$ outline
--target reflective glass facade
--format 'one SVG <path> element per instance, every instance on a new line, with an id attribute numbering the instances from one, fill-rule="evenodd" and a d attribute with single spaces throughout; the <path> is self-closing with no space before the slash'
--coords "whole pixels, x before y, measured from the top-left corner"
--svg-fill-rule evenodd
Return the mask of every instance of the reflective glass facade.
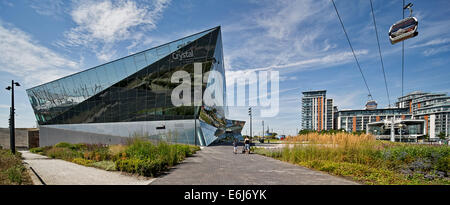
<path id="1" fill-rule="evenodd" d="M 194 63 L 202 63 L 202 74 L 206 76 L 208 71 L 219 71 L 224 77 L 223 54 L 220 27 L 216 27 L 178 40 L 101 65 L 27 90 L 30 102 L 35 113 L 36 119 L 41 128 L 50 127 L 59 129 L 76 130 L 82 130 L 86 124 L 93 123 L 99 126 L 114 125 L 119 126 L 126 122 L 128 127 L 130 122 L 140 122 L 136 129 L 146 130 L 148 135 L 159 137 L 165 133 L 172 132 L 174 142 L 181 142 L 176 138 L 180 135 L 184 138 L 189 136 L 181 130 L 188 130 L 192 134 L 192 129 L 197 130 L 198 144 L 208 145 L 223 133 L 226 125 L 225 116 L 227 112 L 226 105 L 210 107 L 204 105 L 200 106 L 184 106 L 178 107 L 173 105 L 171 99 L 172 90 L 181 84 L 171 82 L 172 74 L 177 71 L 186 71 L 194 80 Z M 156 126 L 164 122 L 177 120 L 184 123 L 183 129 L 177 129 L 178 134 L 161 126 L 156 131 L 145 126 Z M 203 91 L 210 86 L 217 86 L 215 95 L 223 95 L 225 103 L 225 79 L 223 79 L 223 86 L 210 80 L 204 83 L 201 90 Z M 108 132 L 96 131 L 96 134 L 112 135 Z M 182 142 L 193 144 L 195 140 L 186 139 Z M 194 87 L 191 88 L 192 100 L 194 96 Z M 128 135 L 133 135 L 133 130 L 129 130 Z M 124 138 L 126 133 L 120 134 Z M 199 129 L 194 128 L 196 123 Z"/>

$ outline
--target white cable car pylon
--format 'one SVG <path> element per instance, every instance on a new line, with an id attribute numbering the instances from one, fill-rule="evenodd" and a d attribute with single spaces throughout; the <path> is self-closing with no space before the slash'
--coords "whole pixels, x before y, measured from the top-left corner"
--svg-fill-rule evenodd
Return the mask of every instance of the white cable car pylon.
<path id="1" fill-rule="evenodd" d="M 389 36 L 391 44 L 394 44 L 405 40 L 414 37 L 418 35 L 417 29 L 418 27 L 418 22 L 417 18 L 413 17 L 412 14 L 413 10 L 412 9 L 413 4 L 412 3 L 408 3 L 403 9 L 409 9 L 410 13 L 410 16 L 399 21 L 392 25 L 389 30 Z"/>

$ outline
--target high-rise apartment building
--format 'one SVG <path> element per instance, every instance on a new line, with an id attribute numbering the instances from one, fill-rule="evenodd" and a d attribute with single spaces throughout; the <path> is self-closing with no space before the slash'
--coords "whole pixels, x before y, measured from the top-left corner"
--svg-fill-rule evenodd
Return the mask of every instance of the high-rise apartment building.
<path id="1" fill-rule="evenodd" d="M 334 129 L 343 129 L 349 132 L 362 131 L 366 131 L 369 124 L 373 124 L 374 125 L 385 120 L 390 121 L 391 119 L 402 120 L 406 123 L 412 122 L 417 123 L 410 129 L 419 130 L 420 135 L 428 135 L 432 139 L 436 139 L 442 132 L 445 136 L 449 136 L 450 120 L 450 97 L 445 93 L 428 93 L 419 91 L 415 91 L 404 96 L 398 98 L 398 102 L 396 102 L 396 107 L 392 108 L 377 109 L 375 104 L 370 100 L 364 109 L 339 110 L 334 112 L 335 122 Z M 418 121 L 422 121 L 424 125 L 417 125 Z"/>
<path id="2" fill-rule="evenodd" d="M 309 91 L 303 92 L 302 103 L 302 129 L 321 131 L 324 130 L 329 130 L 333 129 L 333 123 L 334 118 L 333 113 L 333 99 L 326 99 L 326 90 L 319 90 L 317 91 Z"/>
<path id="3" fill-rule="evenodd" d="M 353 132 L 366 131 L 367 125 L 374 122 L 378 122 L 382 121 L 387 120 L 389 121 L 393 119 L 398 120 L 409 120 L 413 118 L 406 108 L 395 108 L 373 109 L 367 109 L 367 106 L 366 109 L 350 109 L 340 110 L 334 114 L 336 123 L 335 129 L 340 130 L 342 129 L 348 132 Z"/>
<path id="4" fill-rule="evenodd" d="M 411 115 L 412 115 L 414 119 L 421 119 L 425 120 L 426 134 L 430 136 L 430 138 L 437 138 L 440 133 L 444 133 L 446 137 L 449 136 L 450 119 L 450 97 L 445 93 L 429 93 L 425 92 L 415 91 L 399 98 L 398 99 L 397 106 L 400 108 L 406 108 Z"/>

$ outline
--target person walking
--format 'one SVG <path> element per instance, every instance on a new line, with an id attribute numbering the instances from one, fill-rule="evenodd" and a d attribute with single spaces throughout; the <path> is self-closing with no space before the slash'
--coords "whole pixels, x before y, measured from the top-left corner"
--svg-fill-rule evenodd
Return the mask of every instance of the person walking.
<path id="1" fill-rule="evenodd" d="M 238 145 L 238 141 L 236 137 L 233 142 L 234 152 L 234 154 L 237 154 Z"/>
<path id="2" fill-rule="evenodd" d="M 244 141 L 245 150 L 249 155 L 250 151 L 250 140 L 247 136 Z"/>

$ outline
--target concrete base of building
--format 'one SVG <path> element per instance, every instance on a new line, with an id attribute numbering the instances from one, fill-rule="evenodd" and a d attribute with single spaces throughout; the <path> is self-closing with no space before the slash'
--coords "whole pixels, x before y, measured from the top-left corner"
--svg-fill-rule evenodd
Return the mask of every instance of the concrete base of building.
<path id="1" fill-rule="evenodd" d="M 46 127 L 40 127 L 39 147 L 45 146 L 49 146 L 54 145 L 60 142 L 76 143 L 99 144 L 122 144 L 126 143 L 126 140 L 131 138 L 117 136 L 97 134 L 88 132 L 75 131 L 71 130 L 54 128 Z"/>

